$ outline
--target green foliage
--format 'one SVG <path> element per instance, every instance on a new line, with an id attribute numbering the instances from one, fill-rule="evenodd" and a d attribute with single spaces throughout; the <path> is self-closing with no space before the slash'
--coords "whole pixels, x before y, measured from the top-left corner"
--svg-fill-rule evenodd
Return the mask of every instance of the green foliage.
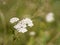
<path id="1" fill-rule="evenodd" d="M 49 1 L 46 0 L 0 0 L 0 45 L 60 45 L 60 0 L 47 0 Z M 13 17 L 18 17 L 20 20 L 27 17 L 31 18 L 34 24 L 34 26 L 30 28 L 28 27 L 27 26 L 28 32 L 24 33 L 17 32 L 13 27 L 15 24 L 12 24 L 8 21 Z M 51 23 L 47 23 L 45 19 L 45 17 L 48 12 L 53 12 L 54 14 L 55 21 Z M 33 36 L 32 36 L 28 34 L 32 31 L 34 31 L 36 34 Z M 5 1 L 5 3 L 3 2 Z"/>

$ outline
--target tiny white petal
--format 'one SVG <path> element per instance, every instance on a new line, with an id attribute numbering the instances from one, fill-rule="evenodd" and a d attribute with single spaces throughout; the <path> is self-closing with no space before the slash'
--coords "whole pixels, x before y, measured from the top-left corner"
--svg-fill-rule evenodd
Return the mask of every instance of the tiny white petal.
<path id="1" fill-rule="evenodd" d="M 10 19 L 10 23 L 14 23 L 20 20 L 18 19 L 20 18 L 15 17 Z"/>
<path id="2" fill-rule="evenodd" d="M 55 21 L 54 20 L 54 14 L 52 13 L 48 13 L 46 17 L 46 21 L 49 22 Z"/>

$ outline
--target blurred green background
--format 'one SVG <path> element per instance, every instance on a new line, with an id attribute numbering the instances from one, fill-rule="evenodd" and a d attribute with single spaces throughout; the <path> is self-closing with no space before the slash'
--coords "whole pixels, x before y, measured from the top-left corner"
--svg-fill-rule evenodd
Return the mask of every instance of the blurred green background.
<path id="1" fill-rule="evenodd" d="M 0 45 L 60 45 L 60 0 L 0 0 Z M 18 17 L 20 20 L 27 17 L 32 19 L 32 20 L 34 24 L 34 26 L 30 28 L 31 27 L 26 28 L 28 29 L 28 32 L 24 33 L 20 33 L 16 31 L 13 27 L 13 25 L 14 25 L 16 24 L 12 24 L 8 21 L 13 17 Z M 50 13 L 48 12 L 53 12 L 54 14 L 55 21 L 51 23 L 46 22 L 45 17 L 47 13 Z M 33 30 L 36 34 L 33 36 L 32 36 L 28 33 L 32 32 Z"/>

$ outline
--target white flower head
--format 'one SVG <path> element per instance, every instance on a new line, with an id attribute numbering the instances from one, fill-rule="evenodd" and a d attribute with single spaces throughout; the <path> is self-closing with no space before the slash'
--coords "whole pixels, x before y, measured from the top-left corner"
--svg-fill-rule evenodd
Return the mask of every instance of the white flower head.
<path id="1" fill-rule="evenodd" d="M 51 22 L 54 21 L 54 14 L 51 12 L 47 14 L 46 19 L 47 22 Z"/>
<path id="2" fill-rule="evenodd" d="M 31 33 L 30 31 L 30 35 L 33 36 L 36 34 L 33 30 Z"/>
<path id="3" fill-rule="evenodd" d="M 20 19 L 15 17 L 9 20 L 11 21 L 9 22 L 13 23 L 18 21 L 18 22 L 15 26 L 14 24 L 14 28 L 19 32 L 23 32 L 22 33 L 29 31 L 25 28 L 28 26 L 32 27 L 33 25 L 33 23 L 31 19 L 27 18 L 24 19 L 20 21 L 18 20 Z"/>
<path id="4" fill-rule="evenodd" d="M 14 17 L 10 19 L 10 23 L 14 23 L 20 20 L 18 19 L 20 18 Z"/>

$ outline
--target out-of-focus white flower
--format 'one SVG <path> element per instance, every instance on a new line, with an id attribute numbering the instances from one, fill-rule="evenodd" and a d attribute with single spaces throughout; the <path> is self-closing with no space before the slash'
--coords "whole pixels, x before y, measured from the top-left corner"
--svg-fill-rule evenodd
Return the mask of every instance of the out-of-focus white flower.
<path id="1" fill-rule="evenodd" d="M 14 17 L 10 19 L 10 23 L 14 23 L 20 20 L 18 19 L 20 18 Z"/>
<path id="2" fill-rule="evenodd" d="M 28 30 L 25 28 L 18 28 L 17 31 L 23 33 L 27 32 Z"/>
<path id="3" fill-rule="evenodd" d="M 46 19 L 47 22 L 51 22 L 54 21 L 54 14 L 51 12 L 47 14 Z"/>
<path id="4" fill-rule="evenodd" d="M 21 33 L 27 32 L 27 28 L 26 30 L 27 25 L 31 27 L 33 26 L 33 23 L 31 19 L 27 18 L 24 19 L 20 21 L 19 20 L 19 19 L 15 17 L 9 20 L 11 21 L 9 22 L 13 23 L 18 21 L 18 22 L 15 26 L 14 24 L 14 28 L 19 32 L 23 32 Z"/>
<path id="5" fill-rule="evenodd" d="M 33 30 L 31 33 L 30 31 L 30 35 L 33 36 L 36 34 Z"/>

